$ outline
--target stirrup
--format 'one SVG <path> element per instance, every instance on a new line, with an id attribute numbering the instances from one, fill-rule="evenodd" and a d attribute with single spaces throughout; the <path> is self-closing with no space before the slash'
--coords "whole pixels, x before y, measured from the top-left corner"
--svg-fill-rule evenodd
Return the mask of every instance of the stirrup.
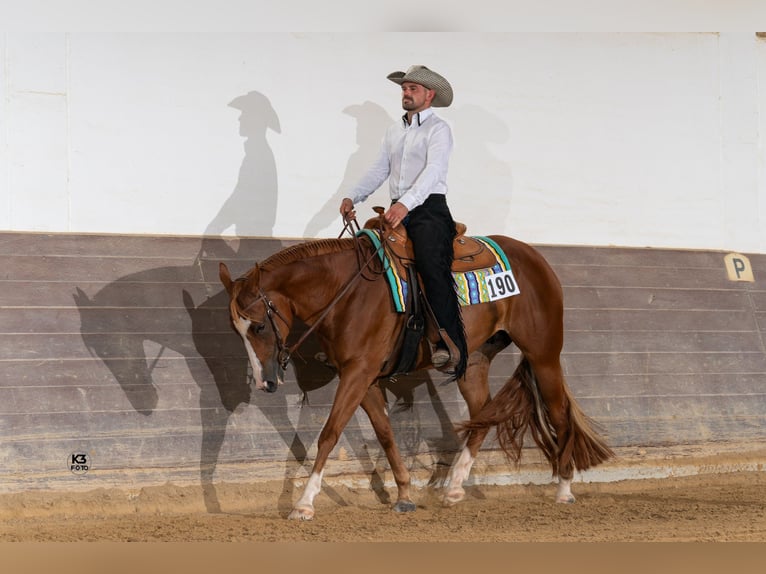
<path id="1" fill-rule="evenodd" d="M 444 346 L 437 345 L 432 352 L 431 357 L 434 368 L 441 371 L 449 371 L 455 368 L 460 361 L 460 351 L 448 334 L 445 329 L 441 328 L 439 330 L 440 343 Z"/>
<path id="2" fill-rule="evenodd" d="M 434 368 L 438 370 L 447 367 L 450 362 L 450 354 L 448 350 L 443 348 L 437 348 L 432 354 L 432 363 Z"/>

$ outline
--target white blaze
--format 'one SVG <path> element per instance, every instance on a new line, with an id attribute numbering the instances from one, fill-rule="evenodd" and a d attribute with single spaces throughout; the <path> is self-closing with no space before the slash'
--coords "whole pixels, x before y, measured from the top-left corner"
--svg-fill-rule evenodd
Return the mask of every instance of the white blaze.
<path id="1" fill-rule="evenodd" d="M 256 382 L 256 389 L 261 389 L 265 387 L 265 383 L 263 379 L 263 368 L 247 336 L 247 333 L 252 322 L 241 317 L 237 317 L 234 321 L 234 325 L 237 331 L 243 340 L 247 354 L 253 370 L 253 374 Z"/>

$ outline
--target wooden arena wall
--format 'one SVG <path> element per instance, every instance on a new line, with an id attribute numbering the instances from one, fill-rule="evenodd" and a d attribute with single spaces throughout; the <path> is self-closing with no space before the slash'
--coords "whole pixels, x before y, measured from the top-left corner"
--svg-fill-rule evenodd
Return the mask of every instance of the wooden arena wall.
<path id="1" fill-rule="evenodd" d="M 317 436 L 327 415 L 336 384 L 334 373 L 317 359 L 318 346 L 310 339 L 288 371 L 287 383 L 274 394 L 252 392 L 245 382 L 247 363 L 240 340 L 229 328 L 225 295 L 217 279 L 218 261 L 225 261 L 236 275 L 291 242 L 268 239 L 220 240 L 189 237 L 0 233 L 0 491 L 46 488 L 89 488 L 169 482 L 199 483 L 208 488 L 219 481 L 305 476 L 315 451 Z M 613 447 L 638 449 L 671 445 L 729 445 L 766 439 L 766 255 L 747 255 L 755 281 L 732 280 L 726 270 L 723 252 L 602 247 L 538 246 L 559 275 L 565 291 L 565 348 L 563 363 L 570 387 L 587 414 L 603 425 Z M 395 434 L 409 465 L 437 474 L 450 462 L 459 445 L 451 426 L 467 415 L 455 384 L 444 384 L 445 375 L 433 372 L 405 377 L 385 385 Z M 367 472 L 385 466 L 384 458 L 362 412 L 354 417 L 333 455 L 335 469 Z M 515 366 L 519 353 L 510 349 L 496 359 L 491 372 L 493 390 L 500 388 Z M 78 461 L 89 468 L 72 469 Z"/>

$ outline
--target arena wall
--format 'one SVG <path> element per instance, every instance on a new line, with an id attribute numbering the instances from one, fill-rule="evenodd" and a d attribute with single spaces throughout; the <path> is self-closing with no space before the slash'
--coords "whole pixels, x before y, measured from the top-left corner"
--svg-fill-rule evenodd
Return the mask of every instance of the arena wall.
<path id="1" fill-rule="evenodd" d="M 236 275 L 291 242 L 268 239 L 223 240 L 216 238 L 65 234 L 1 233 L 0 240 L 2 319 L 0 337 L 0 491 L 46 488 L 88 489 L 164 483 L 203 484 L 211 508 L 215 508 L 215 484 L 226 481 L 284 479 L 287 485 L 307 475 L 338 379 L 317 357 L 318 344 L 310 338 L 290 366 L 286 383 L 275 395 L 253 391 L 247 384 L 247 362 L 239 337 L 229 328 L 225 294 L 217 279 L 218 261 L 225 261 Z M 766 256 L 735 254 L 733 265 L 721 251 L 555 246 L 539 245 L 564 284 L 566 312 L 563 363 L 569 384 L 585 411 L 601 425 L 619 454 L 611 476 L 655 450 L 724 452 L 764 443 L 766 416 L 766 290 L 763 285 Z M 384 383 L 397 440 L 416 477 L 427 483 L 441 479 L 460 444 L 452 426 L 467 416 L 456 386 L 434 371 Z M 327 477 L 378 476 L 391 481 L 383 455 L 362 411 L 351 422 L 329 462 Z M 551 479 L 534 447 L 525 451 L 526 473 L 503 461 L 493 440 L 487 442 L 472 480 L 530 481 L 530 471 L 543 481 Z M 491 386 L 497 391 L 515 367 L 519 353 L 509 348 L 492 363 Z M 88 472 L 72 472 L 72 455 L 86 455 Z M 685 461 L 661 459 L 652 463 L 677 468 Z M 586 474 L 577 479 L 599 480 L 598 475 Z"/>

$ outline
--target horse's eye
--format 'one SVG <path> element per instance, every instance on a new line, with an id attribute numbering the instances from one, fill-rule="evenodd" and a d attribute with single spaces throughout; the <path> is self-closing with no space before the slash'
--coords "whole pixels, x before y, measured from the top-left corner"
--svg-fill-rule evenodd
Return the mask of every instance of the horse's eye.
<path id="1" fill-rule="evenodd" d="M 258 334 L 262 332 L 265 328 L 265 324 L 263 323 L 252 323 L 251 327 L 250 328 L 254 334 Z"/>

